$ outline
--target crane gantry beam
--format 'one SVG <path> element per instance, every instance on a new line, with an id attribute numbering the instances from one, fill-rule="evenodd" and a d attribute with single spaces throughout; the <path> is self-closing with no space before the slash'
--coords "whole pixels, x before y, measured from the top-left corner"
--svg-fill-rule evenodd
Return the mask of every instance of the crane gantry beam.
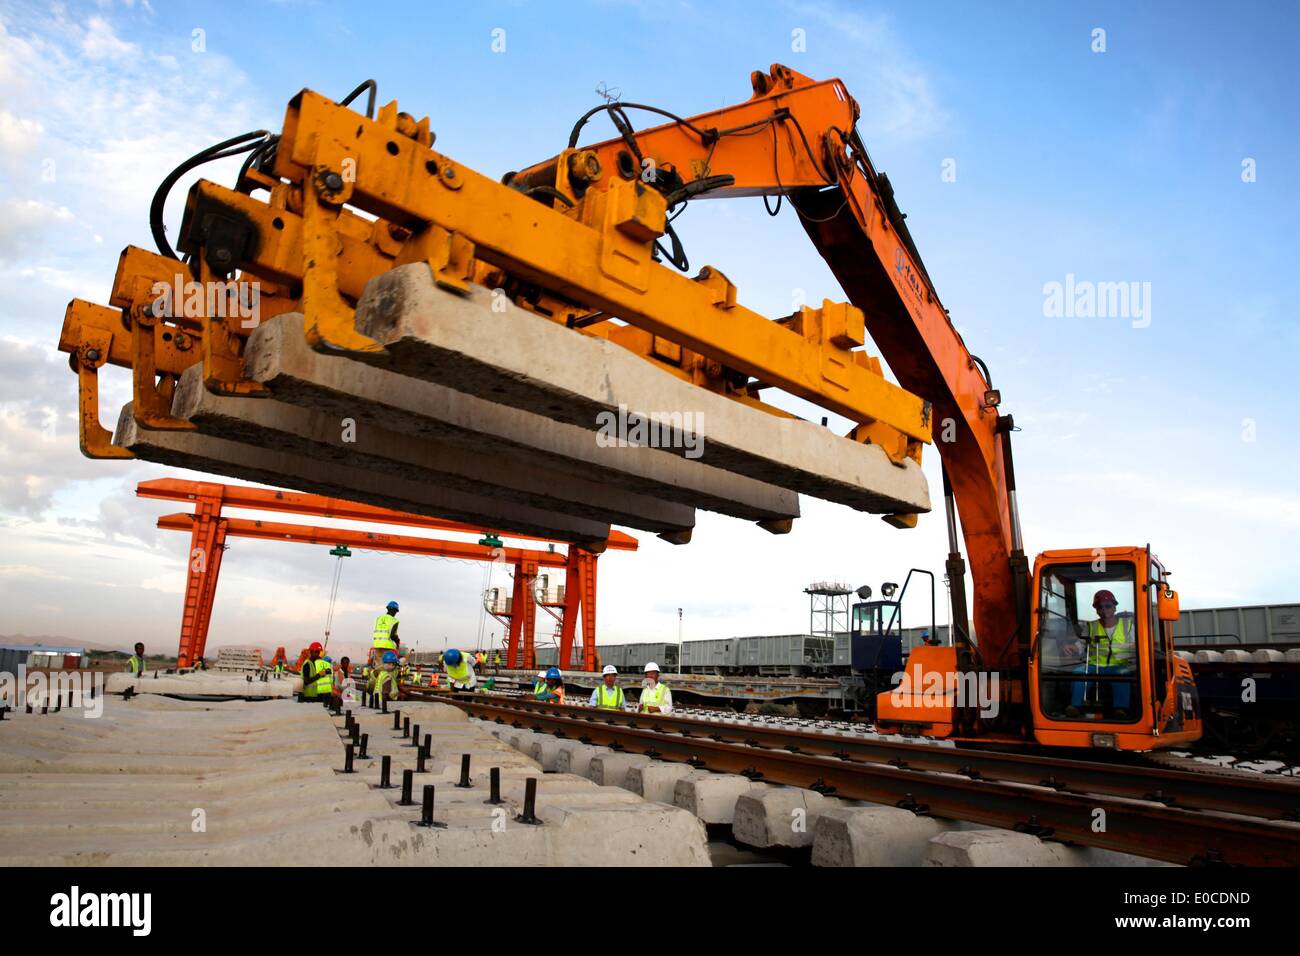
<path id="1" fill-rule="evenodd" d="M 531 669 L 536 664 L 534 643 L 536 604 L 532 586 L 540 568 L 565 569 L 567 586 L 561 621 L 561 660 L 570 661 L 580 616 L 582 623 L 583 669 L 595 669 L 595 580 L 597 555 L 572 545 L 561 553 L 549 541 L 547 550 L 506 546 L 492 530 L 320 496 L 253 487 L 168 478 L 142 482 L 137 487 L 138 497 L 194 502 L 195 512 L 160 516 L 159 529 L 190 532 L 191 540 L 177 664 L 187 667 L 203 656 L 226 539 L 232 537 L 321 545 L 509 564 L 515 569 L 507 664 Z M 274 511 L 481 535 L 480 543 L 346 528 L 332 528 L 224 516 L 222 508 Z M 612 531 L 608 545 L 616 550 L 636 550 L 636 538 Z"/>

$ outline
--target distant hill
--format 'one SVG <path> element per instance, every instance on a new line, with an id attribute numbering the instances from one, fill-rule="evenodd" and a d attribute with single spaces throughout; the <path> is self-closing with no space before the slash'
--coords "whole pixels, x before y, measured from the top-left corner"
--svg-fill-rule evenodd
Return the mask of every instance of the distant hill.
<path id="1" fill-rule="evenodd" d="M 83 647 L 90 650 L 103 651 L 123 650 L 116 645 L 105 644 L 87 640 L 60 636 L 41 635 L 33 636 L 18 634 L 16 635 L 0 635 L 0 643 L 11 644 L 37 644 L 47 646 Z M 129 648 L 124 652 L 130 654 Z"/>

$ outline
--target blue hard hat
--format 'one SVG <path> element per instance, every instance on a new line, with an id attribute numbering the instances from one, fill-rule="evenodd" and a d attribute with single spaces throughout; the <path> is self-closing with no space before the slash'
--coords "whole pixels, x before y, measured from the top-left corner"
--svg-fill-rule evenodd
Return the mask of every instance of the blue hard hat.
<path id="1" fill-rule="evenodd" d="M 448 663 L 454 665 L 460 662 L 461 658 L 461 652 L 457 649 L 453 648 L 448 650 L 444 654 L 444 660 Z"/>
<path id="2" fill-rule="evenodd" d="M 386 609 L 392 611 L 399 611 L 399 606 L 396 601 L 391 601 L 386 605 Z"/>
<path id="3" fill-rule="evenodd" d="M 397 663 L 398 658 L 395 652 L 389 650 L 384 653 L 382 657 L 382 662 L 386 664 Z"/>
<path id="4" fill-rule="evenodd" d="M 557 667 L 551 666 L 546 672 L 546 679 L 550 680 L 553 679 L 558 680 L 562 678 L 561 672 Z"/>
<path id="5" fill-rule="evenodd" d="M 334 662 L 330 656 L 325 656 L 322 658 L 325 662 L 332 663 Z"/>

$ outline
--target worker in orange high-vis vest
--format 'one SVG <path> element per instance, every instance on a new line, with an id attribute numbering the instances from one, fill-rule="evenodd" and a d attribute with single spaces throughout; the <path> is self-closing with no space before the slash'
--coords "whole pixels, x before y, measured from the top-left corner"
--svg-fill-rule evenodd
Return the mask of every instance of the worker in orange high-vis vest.
<path id="1" fill-rule="evenodd" d="M 545 671 L 544 681 L 535 692 L 535 699 L 541 702 L 556 704 L 563 704 L 565 700 L 565 688 L 563 683 L 562 672 L 556 667 L 552 666 Z"/>

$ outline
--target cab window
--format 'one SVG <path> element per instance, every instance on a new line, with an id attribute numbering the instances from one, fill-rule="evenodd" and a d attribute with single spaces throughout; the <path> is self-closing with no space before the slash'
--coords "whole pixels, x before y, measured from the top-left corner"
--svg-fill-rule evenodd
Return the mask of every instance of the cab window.
<path id="1" fill-rule="evenodd" d="M 1041 573 L 1040 584 L 1037 644 L 1040 704 L 1046 718 L 1063 721 L 1132 722 L 1140 719 L 1142 707 L 1139 686 L 1135 569 L 1131 563 L 1103 563 L 1099 562 L 1049 566 Z"/>

